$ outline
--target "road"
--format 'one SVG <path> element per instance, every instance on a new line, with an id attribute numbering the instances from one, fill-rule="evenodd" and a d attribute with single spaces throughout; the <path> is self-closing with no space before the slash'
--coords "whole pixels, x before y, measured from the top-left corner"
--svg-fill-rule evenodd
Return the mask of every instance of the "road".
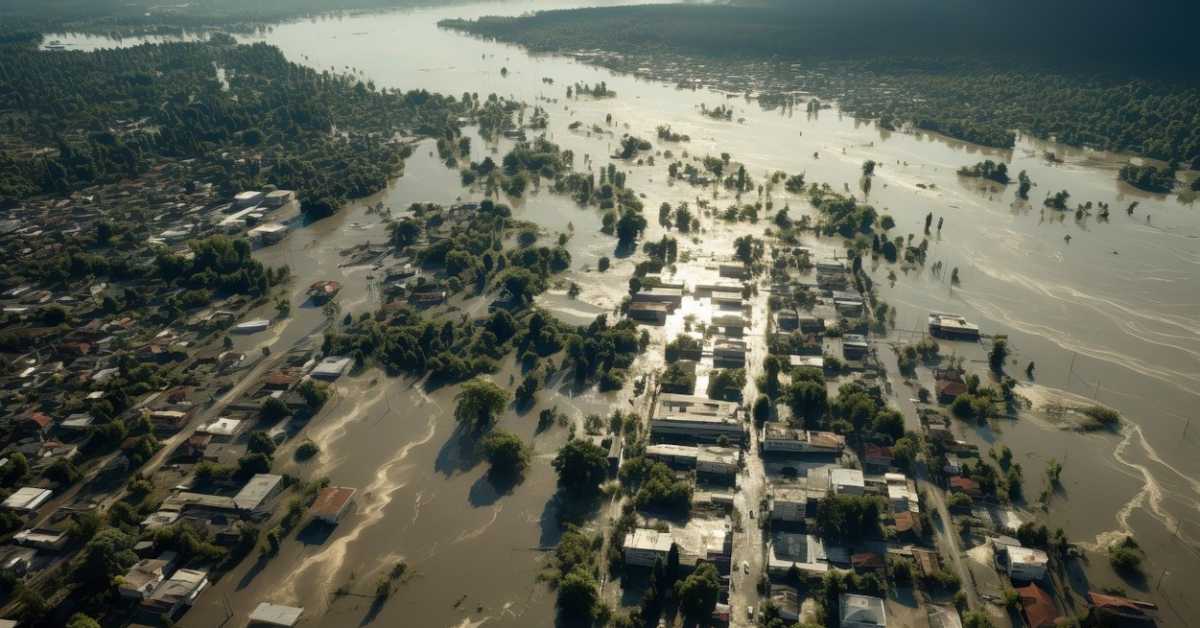
<path id="1" fill-rule="evenodd" d="M 945 501 L 945 492 L 929 479 L 928 469 L 925 461 L 919 460 L 915 466 L 914 475 L 919 489 L 927 499 L 926 508 L 932 506 L 938 520 L 934 524 L 935 539 L 939 552 L 946 558 L 963 585 L 962 589 L 967 597 L 968 608 L 975 611 L 979 606 L 979 599 L 970 570 L 964 561 L 958 534 Z M 906 378 L 900 373 L 896 353 L 891 346 L 876 340 L 875 347 L 878 360 L 885 370 L 890 390 L 890 401 L 904 416 L 906 431 L 923 432 L 918 412 L 919 402 L 913 398 L 916 391 L 902 383 Z"/>
<path id="2" fill-rule="evenodd" d="M 761 523 L 760 503 L 766 497 L 767 481 L 758 445 L 758 436 L 750 415 L 750 435 L 744 457 L 744 468 L 738 479 L 739 484 L 735 496 L 736 516 L 740 518 L 741 530 L 735 522 L 729 601 L 731 608 L 731 627 L 752 627 L 758 624 L 747 616 L 746 608 L 755 608 L 755 619 L 761 608 L 761 598 L 757 586 L 765 574 L 764 557 L 765 548 Z M 744 396 L 746 406 L 751 408 L 759 393 L 755 383 L 763 371 L 763 363 L 768 354 L 766 339 L 769 331 L 768 292 L 760 280 L 759 288 L 750 300 L 750 328 L 744 339 L 747 344 L 746 368 L 748 393 Z M 748 572 L 742 569 L 743 562 L 749 566 Z"/>

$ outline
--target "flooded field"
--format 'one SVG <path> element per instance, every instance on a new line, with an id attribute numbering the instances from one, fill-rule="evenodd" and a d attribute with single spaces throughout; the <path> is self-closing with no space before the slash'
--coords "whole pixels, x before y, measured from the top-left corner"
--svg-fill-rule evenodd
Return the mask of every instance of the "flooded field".
<path id="1" fill-rule="evenodd" d="M 1122 584 L 1099 554 L 1087 569 L 1092 588 L 1120 585 L 1160 602 L 1164 625 L 1182 625 L 1200 614 L 1200 601 L 1189 595 L 1200 570 L 1200 421 L 1193 421 L 1200 396 L 1200 211 L 1174 196 L 1150 195 L 1119 183 L 1115 172 L 1128 158 L 1022 138 L 1011 153 L 985 149 L 925 134 L 889 132 L 828 109 L 815 114 L 763 111 L 756 102 L 619 75 L 563 57 L 533 57 L 518 49 L 437 29 L 438 19 L 530 11 L 545 3 L 515 2 L 309 20 L 278 26 L 254 39 L 277 45 L 294 61 L 336 71 L 351 71 L 384 87 L 509 97 L 549 111 L 548 139 L 574 152 L 576 169 L 605 167 L 625 132 L 650 140 L 660 149 L 696 155 L 728 153 L 758 180 L 777 169 L 865 197 L 859 183 L 862 161 L 879 162 L 867 201 L 896 220 L 892 236 L 922 233 L 927 212 L 945 223 L 931 238 L 927 265 L 943 262 L 942 275 L 880 262 L 870 269 L 883 299 L 897 308 L 895 328 L 878 348 L 919 338 L 930 310 L 962 313 L 990 335 L 1007 335 L 1015 356 L 1007 371 L 1015 375 L 1036 362 L 1036 383 L 1019 376 L 1018 392 L 1041 404 L 1093 399 L 1121 411 L 1128 422 L 1122 434 L 1076 433 L 1035 417 L 978 428 L 958 424 L 965 438 L 985 446 L 1003 441 L 1026 469 L 1026 495 L 1037 495 L 1048 458 L 1063 462 L 1062 488 L 1044 518 L 1086 548 L 1102 550 L 1116 534 L 1132 532 L 1147 553 L 1146 582 Z M 344 626 L 378 616 L 383 625 L 456 626 L 548 626 L 554 597 L 536 582 L 544 548 L 556 543 L 551 458 L 567 434 L 559 428 L 532 439 L 537 410 L 504 416 L 500 425 L 534 441 L 537 457 L 526 481 L 509 492 L 492 485 L 452 421 L 453 389 L 428 393 L 371 371 L 338 383 L 335 405 L 305 429 L 323 448 L 319 460 L 287 471 L 361 488 L 356 512 L 325 537 L 302 534 L 267 563 L 248 562 L 222 580 L 181 623 L 188 626 L 217 626 L 232 606 L 236 617 L 263 599 L 306 606 L 319 626 Z M 257 254 L 266 264 L 289 264 L 295 277 L 292 316 L 258 338 L 242 339 L 284 350 L 322 326 L 325 313 L 302 305 L 304 288 L 320 278 L 342 281 L 342 312 L 369 312 L 381 302 L 371 267 L 344 267 L 339 251 L 357 244 L 387 240 L 382 218 L 366 209 L 380 202 L 398 216 L 412 201 L 446 203 L 480 196 L 461 187 L 458 173 L 441 165 L 429 142 L 421 144 L 392 188 L 321 222 L 295 230 L 286 240 Z M 616 259 L 607 274 L 591 272 L 600 256 L 612 256 L 616 239 L 601 234 L 599 213 L 542 190 L 512 203 L 517 217 L 539 223 L 547 234 L 569 233 L 573 268 L 563 276 L 583 289 L 575 301 L 560 286 L 541 298 L 542 305 L 575 323 L 618 306 L 637 256 Z M 652 215 L 659 204 L 705 199 L 720 209 L 734 201 L 728 192 L 668 182 L 666 158 L 651 166 L 617 162 L 630 172 L 627 186 L 645 195 L 648 240 L 664 234 Z M 1015 203 L 1015 185 L 1006 189 L 955 175 L 957 168 L 986 159 L 1007 161 L 1010 173 L 1026 170 L 1035 184 L 1029 203 Z M 702 233 L 680 246 L 697 254 L 728 251 L 734 238 L 767 226 L 726 223 L 701 215 Z M 1043 196 L 1069 190 L 1072 202 L 1109 203 L 1110 220 L 1041 209 Z M 400 558 L 408 562 L 411 575 L 382 608 L 373 608 L 371 593 L 379 576 Z M 543 406 L 556 404 L 576 417 L 606 410 L 616 398 L 593 393 L 580 397 L 543 395 Z M 566 85 L 603 81 L 618 95 L 609 99 L 566 99 Z M 789 197 L 778 187 L 771 198 L 775 207 L 789 206 L 793 220 L 812 211 L 803 197 Z M 944 343 L 941 351 L 983 362 L 985 351 L 979 345 Z M 473 136 L 472 159 L 502 156 L 511 144 L 488 145 Z M 657 125 L 691 136 L 690 143 L 664 144 L 654 140 Z M 733 122 L 708 119 L 699 108 L 733 106 Z M 660 360 L 661 330 L 648 356 Z M 958 268 L 961 285 L 949 285 L 950 268 Z M 478 313 L 483 301 L 460 305 Z"/>

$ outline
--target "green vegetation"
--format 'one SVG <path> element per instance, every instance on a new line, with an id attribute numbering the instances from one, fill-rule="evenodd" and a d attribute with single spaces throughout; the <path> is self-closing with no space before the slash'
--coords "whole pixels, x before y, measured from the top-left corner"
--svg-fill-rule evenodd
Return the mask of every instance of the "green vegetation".
<path id="1" fill-rule="evenodd" d="M 208 43 L 172 43 L 84 53 L 43 53 L 30 50 L 7 50 L 0 62 L 7 98 L 0 97 L 0 107 L 20 114 L 22 123 L 5 127 L 10 142 L 48 152 L 36 157 L 11 156 L 0 160 L 0 198 L 11 202 L 39 194 L 64 193 L 80 187 L 143 174 L 161 158 L 200 159 L 206 167 L 200 181 L 212 183 L 227 196 L 243 189 L 260 189 L 266 184 L 297 191 L 304 211 L 313 219 L 334 213 L 346 200 L 366 196 L 384 188 L 389 178 L 400 174 L 411 147 L 378 139 L 400 132 L 433 136 L 458 135 L 457 117 L 472 115 L 476 104 L 423 92 L 383 91 L 350 76 L 319 72 L 287 61 L 278 49 L 262 44 L 234 45 L 229 37 L 212 37 Z M 217 157 L 227 150 L 236 155 L 248 150 L 262 153 L 271 168 L 223 162 Z M 125 129 L 123 121 L 142 120 L 157 133 L 135 130 L 114 133 L 108 129 Z M 228 87 L 216 81 L 213 66 L 224 68 Z"/>
<path id="2" fill-rule="evenodd" d="M 691 482 L 687 479 L 677 478 L 670 468 L 660 462 L 653 462 L 643 457 L 629 459 L 621 466 L 620 477 L 623 487 L 634 494 L 634 503 L 639 510 L 654 510 L 665 511 L 678 515 L 686 515 L 690 507 L 693 491 Z"/>
<path id="3" fill-rule="evenodd" d="M 709 621 L 719 597 L 720 589 L 719 575 L 714 564 L 703 562 L 686 578 L 677 584 L 675 593 L 680 605 L 680 609 L 686 621 L 692 625 L 703 625 Z"/>
<path id="4" fill-rule="evenodd" d="M 1127 536 L 1123 539 L 1109 546 L 1107 550 L 1109 560 L 1114 569 L 1120 573 L 1136 575 L 1141 573 L 1142 553 L 1138 545 L 1131 536 Z"/>
<path id="5" fill-rule="evenodd" d="M 301 462 L 309 460 L 321 452 L 317 444 L 310 440 L 306 440 L 297 447 L 295 454 L 296 460 Z"/>
<path id="6" fill-rule="evenodd" d="M 878 497 L 866 496 L 831 495 L 821 500 L 818 506 L 816 521 L 818 526 L 824 536 L 847 542 L 855 543 L 865 539 L 878 538 L 881 533 L 880 517 L 885 508 Z"/>
<path id="7" fill-rule="evenodd" d="M 1133 186 L 1146 191 L 1161 193 L 1169 193 L 1174 187 L 1176 183 L 1175 169 L 1172 165 L 1162 169 L 1152 165 L 1139 166 L 1128 163 L 1119 170 L 1119 178 Z"/>
<path id="8" fill-rule="evenodd" d="M 590 626 L 602 606 L 599 596 L 599 585 L 595 576 L 596 551 L 599 539 L 593 540 L 580 530 L 572 527 L 565 532 L 554 554 L 554 565 L 551 572 L 543 576 L 557 587 L 558 592 L 556 604 L 561 618 L 566 625 Z"/>
<path id="9" fill-rule="evenodd" d="M 667 362 L 673 363 L 680 359 L 699 359 L 702 348 L 702 344 L 700 340 L 687 334 L 681 334 L 665 346 L 665 355 Z"/>
<path id="10" fill-rule="evenodd" d="M 596 58 L 596 62 L 621 70 L 647 73 L 668 80 L 701 80 L 737 91 L 753 80 L 769 86 L 763 107 L 791 106 L 796 98 L 773 96 L 799 88 L 822 95 L 838 95 L 841 106 L 863 118 L 878 118 L 885 129 L 903 124 L 986 145 L 1011 148 L 1016 128 L 1039 137 L 1196 164 L 1200 156 L 1200 134 L 1191 123 L 1200 107 L 1200 91 L 1184 79 L 1186 28 L 1193 21 L 1157 8 L 1109 21 L 1108 16 L 1121 13 L 1119 6 L 1096 6 L 1083 13 L 1064 6 L 1027 2 L 1001 16 L 944 3 L 886 6 L 861 1 L 840 3 L 766 3 L 756 6 L 642 6 L 549 11 L 513 18 L 484 18 L 476 21 L 448 20 L 442 25 L 519 43 L 538 51 L 607 50 L 621 55 Z M 797 76 L 790 63 L 802 58 L 811 72 Z M 680 78 L 680 67 L 708 66 Z M 1100 50 L 1091 43 L 1100 40 L 1120 43 Z M 1055 42 L 1052 55 L 1046 42 Z"/>
<path id="11" fill-rule="evenodd" d="M 745 369 L 721 369 L 713 371 L 710 375 L 707 392 L 709 398 L 732 401 L 739 401 L 742 396 L 742 391 L 746 384 L 746 378 Z"/>
<path id="12" fill-rule="evenodd" d="M 1007 172 L 1007 166 L 1004 162 L 996 163 L 991 160 L 986 160 L 969 167 L 964 166 L 958 170 L 958 175 L 966 177 L 974 177 L 987 179 L 1002 184 L 1010 183 L 1010 179 Z"/>
<path id="13" fill-rule="evenodd" d="M 1090 420 L 1082 426 L 1085 430 L 1103 429 L 1114 429 L 1120 426 L 1121 417 L 1119 412 L 1111 408 L 1096 405 L 1083 408 L 1078 410 Z"/>
<path id="14" fill-rule="evenodd" d="M 477 431 L 484 431 L 490 428 L 496 420 L 496 416 L 505 409 L 510 401 L 510 394 L 492 382 L 484 379 L 476 378 L 464 384 L 456 396 L 455 418 L 469 429 Z"/>
<path id="15" fill-rule="evenodd" d="M 576 439 L 569 442 L 562 448 L 551 463 L 557 472 L 559 485 L 569 496 L 587 497 L 595 494 L 601 483 L 607 479 L 608 469 L 606 456 L 607 452 L 589 442 Z"/>
<path id="16" fill-rule="evenodd" d="M 530 453 L 528 446 L 515 434 L 502 430 L 497 430 L 488 435 L 482 442 L 483 449 L 493 471 L 504 474 L 515 475 L 521 475 L 529 465 Z"/>

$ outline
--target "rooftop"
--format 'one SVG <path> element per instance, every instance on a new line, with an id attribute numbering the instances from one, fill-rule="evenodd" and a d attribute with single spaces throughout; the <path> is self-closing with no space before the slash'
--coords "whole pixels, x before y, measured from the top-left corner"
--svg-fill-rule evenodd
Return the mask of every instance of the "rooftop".
<path id="1" fill-rule="evenodd" d="M 356 489 L 348 487 L 329 486 L 321 490 L 313 504 L 310 511 L 313 516 L 326 519 L 335 519 L 343 512 L 356 493 Z"/>
<path id="2" fill-rule="evenodd" d="M 840 599 L 841 626 L 886 626 L 887 622 L 886 616 L 885 603 L 883 599 L 875 597 L 853 594 L 843 594 Z"/>
<path id="3" fill-rule="evenodd" d="M 294 607 L 274 604 L 263 602 L 258 605 L 250 615 L 249 619 L 251 624 L 264 624 L 274 626 L 289 627 L 293 626 L 298 622 L 304 611 L 304 607 Z"/>

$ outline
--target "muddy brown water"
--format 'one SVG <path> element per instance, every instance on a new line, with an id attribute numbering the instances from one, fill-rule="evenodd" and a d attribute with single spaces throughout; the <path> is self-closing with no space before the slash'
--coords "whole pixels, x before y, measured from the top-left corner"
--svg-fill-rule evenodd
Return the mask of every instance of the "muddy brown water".
<path id="1" fill-rule="evenodd" d="M 1064 462 L 1063 488 L 1042 517 L 1088 548 L 1100 549 L 1119 534 L 1133 533 L 1147 552 L 1146 580 L 1130 583 L 1117 578 L 1099 553 L 1084 572 L 1094 587 L 1118 586 L 1161 603 L 1163 625 L 1182 625 L 1200 613 L 1200 602 L 1188 594 L 1200 570 L 1200 421 L 1193 421 L 1200 396 L 1200 213 L 1176 197 L 1143 193 L 1117 182 L 1116 169 L 1129 158 L 1022 138 L 1013 151 L 994 151 L 931 135 L 888 132 L 830 109 L 815 115 L 763 111 L 753 102 L 615 74 L 561 56 L 530 56 L 518 48 L 466 37 L 434 26 L 441 18 L 524 12 L 545 3 L 511 2 L 302 21 L 277 26 L 255 38 L 279 46 L 290 59 L 319 68 L 355 72 L 381 86 L 506 95 L 550 111 L 549 139 L 575 151 L 577 168 L 603 167 L 625 131 L 649 139 L 656 147 L 695 155 L 729 153 L 758 180 L 776 169 L 851 190 L 861 199 L 860 164 L 868 158 L 879 163 L 868 200 L 898 223 L 891 236 L 913 234 L 919 243 L 927 211 L 946 223 L 931 235 L 928 263 L 944 262 L 943 276 L 881 263 L 869 267 L 884 299 L 898 309 L 890 343 L 916 338 L 930 310 L 960 312 L 991 334 L 1006 334 L 1015 353 L 1008 368 L 1031 398 L 1099 399 L 1128 418 L 1124 433 L 1077 434 L 1035 419 L 956 428 L 975 443 L 1008 443 L 1025 469 L 1027 496 L 1037 497 L 1048 458 Z M 555 542 L 550 459 L 566 435 L 562 429 L 534 438 L 538 455 L 525 483 L 499 495 L 454 435 L 452 390 L 421 393 L 409 383 L 370 372 L 338 383 L 338 400 L 306 429 L 324 448 L 318 461 L 293 470 L 361 489 L 356 512 L 325 535 L 304 534 L 259 569 L 252 559 L 217 584 L 181 622 L 189 626 L 217 625 L 232 606 L 235 626 L 262 599 L 308 607 L 308 625 L 341 626 L 377 619 L 379 625 L 458 626 L 548 626 L 554 597 L 534 581 L 545 555 L 538 549 Z M 380 302 L 368 267 L 341 268 L 340 248 L 387 237 L 380 218 L 364 208 L 379 201 L 398 214 L 413 201 L 450 203 L 479 193 L 461 189 L 457 174 L 441 165 L 424 142 L 390 189 L 327 220 L 296 229 L 285 242 L 257 253 L 268 264 L 288 263 L 296 275 L 292 318 L 243 343 L 286 348 L 320 324 L 322 312 L 301 306 L 303 287 L 320 278 L 343 281 L 343 311 L 368 311 Z M 518 216 L 541 224 L 549 236 L 573 230 L 571 279 L 584 289 L 574 302 L 557 289 L 541 302 L 571 321 L 583 321 L 618 304 L 636 258 L 617 258 L 606 275 L 583 270 L 613 252 L 614 240 L 598 233 L 599 213 L 543 191 L 513 203 Z M 733 200 L 727 193 L 666 182 L 666 158 L 653 167 L 628 164 L 630 186 L 645 194 L 650 239 L 663 235 L 655 217 L 658 203 L 706 198 L 722 208 Z M 1036 184 L 1028 204 L 1014 203 L 1015 185 L 1006 189 L 955 176 L 956 168 L 987 158 L 1006 161 L 1012 174 L 1025 169 Z M 765 225 L 725 225 L 703 216 L 704 232 L 683 245 L 699 252 L 726 253 L 737 235 L 760 232 Z M 1041 210 L 1041 198 L 1064 188 L 1073 202 L 1110 203 L 1109 221 Z M 379 576 L 399 558 L 408 561 L 411 575 L 382 608 L 373 610 L 369 597 Z M 593 393 L 575 398 L 542 396 L 577 415 L 606 409 L 613 399 Z M 615 99 L 565 99 L 567 84 L 602 81 L 619 94 Z M 744 123 L 715 121 L 699 114 L 699 105 L 731 104 Z M 535 412 L 505 416 L 500 425 L 532 439 Z M 770 193 L 775 206 L 790 205 L 793 219 L 812 208 L 779 188 Z M 943 353 L 958 353 L 982 369 L 983 347 L 943 343 Z M 653 140 L 659 123 L 691 136 L 690 143 L 668 145 Z M 488 147 L 475 136 L 472 158 L 503 154 L 509 144 Z M 575 120 L 612 130 L 594 137 L 566 127 Z M 1036 383 L 1021 376 L 1028 361 L 1036 362 Z M 952 288 L 947 278 L 956 266 L 963 282 Z M 1054 165 L 1041 156 L 1049 149 L 1065 161 Z M 78 47 L 116 45 L 92 37 Z M 1132 217 L 1124 209 L 1134 200 L 1140 204 Z"/>

